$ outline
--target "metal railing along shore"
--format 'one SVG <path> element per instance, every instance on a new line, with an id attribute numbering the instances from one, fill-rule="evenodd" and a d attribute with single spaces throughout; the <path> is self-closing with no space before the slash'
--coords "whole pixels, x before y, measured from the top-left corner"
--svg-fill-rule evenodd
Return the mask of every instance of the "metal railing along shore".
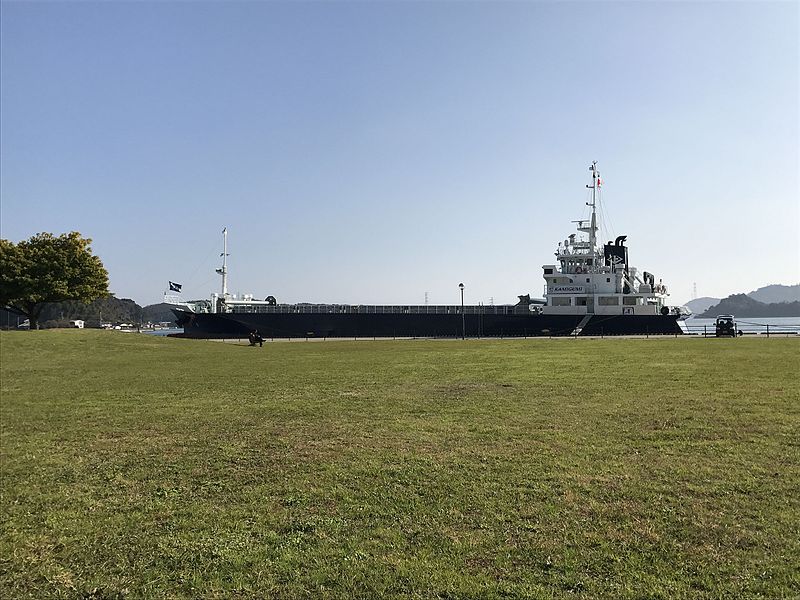
<path id="1" fill-rule="evenodd" d="M 736 319 L 737 331 L 747 336 L 786 337 L 800 335 L 800 325 L 767 323 Z M 692 324 L 690 321 L 685 323 L 686 330 L 691 335 L 706 337 L 716 337 L 716 329 L 714 324 Z"/>

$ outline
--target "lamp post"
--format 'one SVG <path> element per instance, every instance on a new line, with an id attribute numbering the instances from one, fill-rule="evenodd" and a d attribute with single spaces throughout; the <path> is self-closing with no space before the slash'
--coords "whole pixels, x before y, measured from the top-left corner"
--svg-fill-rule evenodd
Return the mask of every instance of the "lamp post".
<path id="1" fill-rule="evenodd" d="M 459 287 L 461 294 L 461 303 L 462 325 L 462 340 L 465 339 L 465 324 L 464 301 L 464 289 L 465 287 L 463 283 L 459 283 Z"/>

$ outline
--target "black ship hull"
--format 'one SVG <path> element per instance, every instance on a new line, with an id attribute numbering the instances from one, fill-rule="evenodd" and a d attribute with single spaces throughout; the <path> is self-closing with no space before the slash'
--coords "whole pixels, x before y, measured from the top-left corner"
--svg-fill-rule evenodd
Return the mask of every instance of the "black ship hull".
<path id="1" fill-rule="evenodd" d="M 461 337 L 462 333 L 468 337 L 537 337 L 581 335 L 586 336 L 627 335 L 679 335 L 683 333 L 678 316 L 672 315 L 594 315 L 577 331 L 585 315 L 507 314 L 466 314 L 463 322 L 460 314 L 380 314 L 278 313 L 194 313 L 174 308 L 178 325 L 184 328 L 183 337 L 204 338 L 245 338 L 256 329 L 264 338 L 324 338 Z"/>

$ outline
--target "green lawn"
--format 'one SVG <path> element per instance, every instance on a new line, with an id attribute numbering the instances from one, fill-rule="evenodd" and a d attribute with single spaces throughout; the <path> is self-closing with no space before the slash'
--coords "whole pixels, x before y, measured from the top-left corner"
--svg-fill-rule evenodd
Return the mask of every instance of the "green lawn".
<path id="1" fill-rule="evenodd" d="M 0 334 L 2 366 L 2 495 L 0 499 L 0 598 L 221 598 L 226 597 L 329 598 L 798 598 L 800 590 L 800 339 L 674 339 L 300 342 L 267 344 L 264 348 L 109 332 L 52 330 Z"/>

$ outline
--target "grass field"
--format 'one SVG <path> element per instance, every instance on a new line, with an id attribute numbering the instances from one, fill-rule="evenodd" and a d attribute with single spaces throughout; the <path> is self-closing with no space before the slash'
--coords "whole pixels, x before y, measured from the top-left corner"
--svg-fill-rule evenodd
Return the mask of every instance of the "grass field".
<path id="1" fill-rule="evenodd" d="M 798 598 L 800 592 L 800 339 L 676 339 L 304 342 L 267 344 L 264 348 L 106 332 L 50 331 L 2 333 L 0 598 L 216 598 L 239 597 L 314 598 Z"/>

